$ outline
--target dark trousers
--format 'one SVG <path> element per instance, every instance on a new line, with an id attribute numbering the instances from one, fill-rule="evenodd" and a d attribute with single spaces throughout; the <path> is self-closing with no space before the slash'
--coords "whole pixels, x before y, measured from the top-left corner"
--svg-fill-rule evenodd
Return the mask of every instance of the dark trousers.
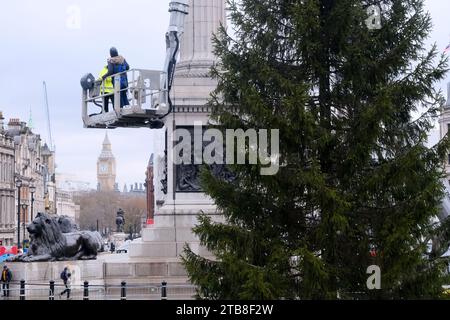
<path id="1" fill-rule="evenodd" d="M 120 92 L 120 106 L 121 108 L 127 105 L 129 105 L 129 102 L 127 94 L 127 90 L 125 90 Z"/>
<path id="2" fill-rule="evenodd" d="M 103 99 L 104 103 L 104 109 L 106 113 L 109 112 L 109 101 L 111 101 L 112 107 L 114 110 L 114 94 L 110 94 L 112 95 L 105 96 Z"/>
<path id="3" fill-rule="evenodd" d="M 68 283 L 65 283 L 65 285 L 66 289 L 60 293 L 61 296 L 65 294 L 66 292 L 67 294 L 67 298 L 71 298 L 70 297 L 71 288 L 70 290 L 67 284 Z"/>
<path id="4" fill-rule="evenodd" d="M 2 282 L 3 296 L 5 297 L 9 297 L 9 282 Z"/>

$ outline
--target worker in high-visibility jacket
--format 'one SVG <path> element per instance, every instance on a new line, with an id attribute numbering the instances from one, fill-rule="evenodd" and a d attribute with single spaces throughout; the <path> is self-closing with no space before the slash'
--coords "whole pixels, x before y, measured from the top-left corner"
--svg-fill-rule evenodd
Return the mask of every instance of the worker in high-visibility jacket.
<path id="1" fill-rule="evenodd" d="M 98 81 L 102 81 L 101 87 L 100 91 L 101 95 L 105 95 L 103 98 L 104 108 L 105 112 L 109 112 L 109 101 L 111 101 L 112 106 L 114 109 L 114 88 L 112 80 L 112 77 L 108 77 L 103 80 L 102 80 L 104 76 L 108 73 L 108 66 L 105 66 L 100 72 Z"/>

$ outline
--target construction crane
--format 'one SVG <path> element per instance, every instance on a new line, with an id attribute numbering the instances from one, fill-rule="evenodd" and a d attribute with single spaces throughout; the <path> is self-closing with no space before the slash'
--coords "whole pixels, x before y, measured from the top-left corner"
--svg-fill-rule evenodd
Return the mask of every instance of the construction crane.
<path id="1" fill-rule="evenodd" d="M 45 104 L 44 108 L 47 119 L 47 126 L 48 140 L 49 138 L 48 144 L 50 151 L 54 151 L 55 147 L 54 143 L 53 142 L 51 127 L 50 117 L 49 106 L 47 88 L 47 86 L 45 81 L 43 81 L 44 99 Z"/>
<path id="2" fill-rule="evenodd" d="M 47 86 L 45 81 L 43 81 L 44 101 L 45 105 L 44 106 L 44 111 L 46 115 L 47 119 L 47 125 L 48 143 L 48 147 L 50 152 L 55 152 L 55 146 L 53 140 L 51 126 L 49 106 L 48 95 L 47 90 Z M 53 178 L 49 176 L 49 168 L 47 163 L 44 167 L 44 198 L 45 210 L 50 210 L 50 204 L 48 184 Z"/>
<path id="3" fill-rule="evenodd" d="M 114 75 L 113 93 L 105 93 L 105 83 L 97 82 L 92 74 L 87 74 L 81 79 L 82 93 L 82 117 L 85 128 L 114 129 L 120 127 L 128 127 L 135 128 L 148 127 L 152 129 L 161 129 L 164 125 L 163 119 L 172 111 L 172 104 L 170 96 L 180 45 L 180 40 L 184 31 L 184 22 L 189 8 L 187 0 L 172 0 L 169 5 L 170 19 L 169 27 L 166 36 L 166 60 L 162 71 L 139 69 L 133 69 Z M 131 93 L 130 106 L 124 109 L 120 104 L 120 96 L 123 91 Z M 105 112 L 105 101 L 105 97 L 114 94 L 114 108 L 109 108 L 109 112 Z M 121 77 L 128 77 L 128 88 L 121 88 Z M 100 107 L 99 113 L 90 114 L 88 110 L 89 106 Z"/>

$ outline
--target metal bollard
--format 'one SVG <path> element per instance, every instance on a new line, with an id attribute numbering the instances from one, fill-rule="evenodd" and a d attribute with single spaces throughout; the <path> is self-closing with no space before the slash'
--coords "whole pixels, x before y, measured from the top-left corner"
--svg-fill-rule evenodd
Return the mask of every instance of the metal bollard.
<path id="1" fill-rule="evenodd" d="M 126 282 L 124 281 L 122 282 L 121 283 L 121 300 L 127 300 L 126 295 Z"/>
<path id="2" fill-rule="evenodd" d="M 89 282 L 87 281 L 84 282 L 84 287 L 83 300 L 89 300 Z"/>
<path id="3" fill-rule="evenodd" d="M 49 296 L 49 300 L 55 300 L 55 295 L 54 297 L 55 291 L 55 281 L 50 281 Z"/>
<path id="4" fill-rule="evenodd" d="M 25 280 L 21 280 L 20 283 L 20 300 L 25 300 Z"/>
<path id="5" fill-rule="evenodd" d="M 167 300 L 167 282 L 165 281 L 162 282 L 161 293 L 161 300 Z"/>

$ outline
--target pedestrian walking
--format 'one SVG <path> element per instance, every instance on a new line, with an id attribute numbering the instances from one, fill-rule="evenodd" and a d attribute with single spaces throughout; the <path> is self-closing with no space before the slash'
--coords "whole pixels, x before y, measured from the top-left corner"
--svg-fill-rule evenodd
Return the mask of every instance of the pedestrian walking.
<path id="1" fill-rule="evenodd" d="M 72 298 L 70 298 L 71 288 L 71 274 L 68 268 L 69 267 L 65 267 L 63 271 L 60 276 L 64 283 L 65 289 L 65 290 L 60 293 L 60 298 L 65 294 L 67 294 L 67 298 L 68 300 Z"/>
<path id="2" fill-rule="evenodd" d="M 8 267 L 5 265 L 3 268 L 1 276 L 1 280 L 3 293 L 3 297 L 9 297 L 10 292 L 9 289 L 10 283 L 12 279 L 12 274 Z"/>

